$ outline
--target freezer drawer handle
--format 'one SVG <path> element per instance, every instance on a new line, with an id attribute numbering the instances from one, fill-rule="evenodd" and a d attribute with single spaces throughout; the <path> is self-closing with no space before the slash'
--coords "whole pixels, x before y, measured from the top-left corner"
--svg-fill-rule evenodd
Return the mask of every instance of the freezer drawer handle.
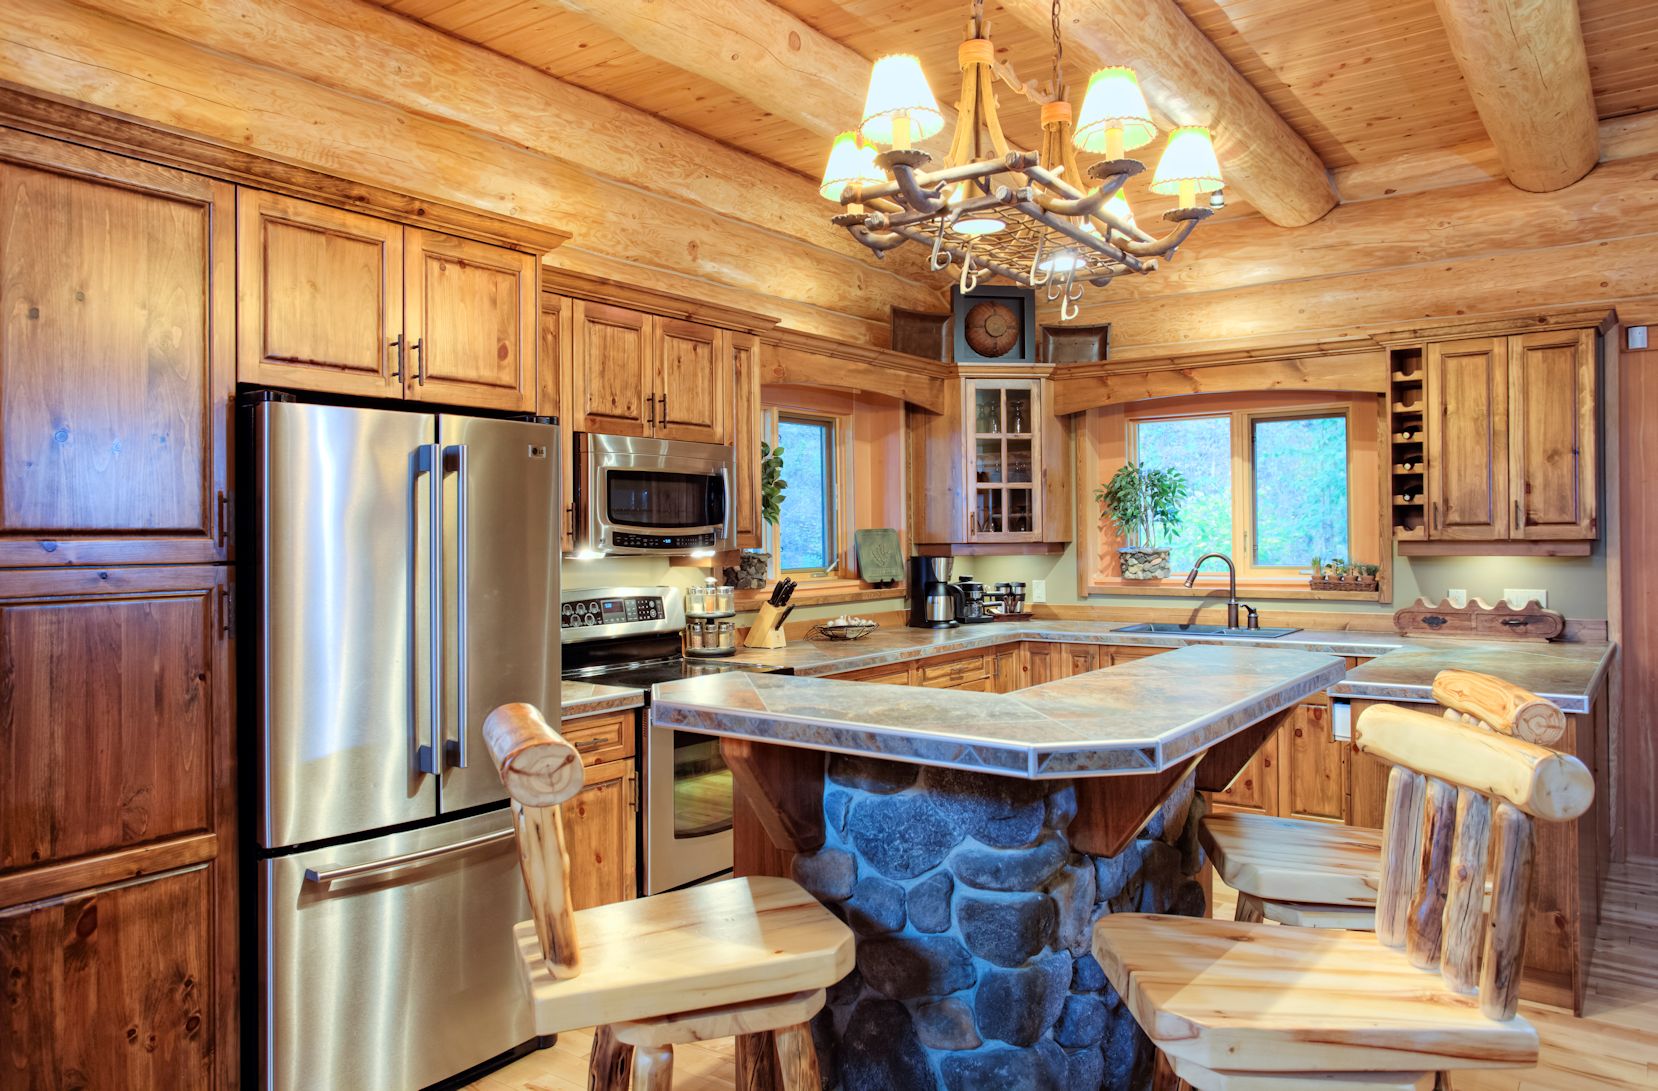
<path id="1" fill-rule="evenodd" d="M 382 860 L 339 868 L 322 870 L 307 868 L 304 876 L 306 882 L 325 886 L 334 882 L 358 878 L 417 864 L 511 840 L 515 837 L 515 830 L 510 828 L 451 844 L 418 851 Z"/>

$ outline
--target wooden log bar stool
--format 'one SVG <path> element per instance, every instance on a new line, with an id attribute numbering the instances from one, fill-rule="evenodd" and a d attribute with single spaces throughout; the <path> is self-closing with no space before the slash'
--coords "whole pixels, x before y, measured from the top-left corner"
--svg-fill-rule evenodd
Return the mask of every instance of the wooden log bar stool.
<path id="1" fill-rule="evenodd" d="M 1388 783 L 1375 934 L 1127 913 L 1104 917 L 1094 926 L 1093 951 L 1105 973 L 1181 1082 L 1200 1091 L 1374 1091 L 1378 1088 L 1426 1088 L 1451 1069 L 1533 1067 L 1538 1057 L 1537 1031 L 1516 1014 L 1527 918 L 1533 882 L 1534 821 L 1568 821 L 1586 812 L 1593 798 L 1593 776 L 1578 759 L 1511 736 L 1466 727 L 1422 712 L 1382 704 L 1366 710 L 1356 728 L 1357 748 L 1392 765 Z M 1482 913 L 1486 874 L 1493 876 L 1489 913 Z"/>
<path id="2" fill-rule="evenodd" d="M 746 1087 L 779 1083 L 785 1091 L 819 1091 L 819 1070 L 808 1022 L 823 1007 L 826 989 L 853 969 L 854 943 L 852 932 L 793 881 L 770 877 L 734 879 L 637 900 L 572 912 L 561 803 L 581 790 L 584 769 L 578 754 L 531 705 L 511 704 L 495 709 L 484 723 L 484 739 L 513 803 L 520 863 L 534 918 L 514 929 L 538 1034 L 547 1035 L 591 1025 L 596 1027 L 589 1077 L 592 1091 L 620 1091 L 632 1085 L 642 1091 L 666 1091 L 671 1085 L 673 1045 L 714 1038 L 747 1035 L 745 1054 L 762 1072 L 750 1072 Z"/>
<path id="3" fill-rule="evenodd" d="M 1199 826 L 1200 841 L 1224 883 L 1238 892 L 1235 919 L 1248 922 L 1267 920 L 1292 926 L 1374 930 L 1383 838 L 1380 831 L 1246 813 L 1229 812 L 1206 815 Z M 1566 716 L 1556 705 L 1515 685 L 1483 673 L 1446 669 L 1435 677 L 1432 693 L 1448 719 L 1548 747 L 1560 741 L 1566 730 Z"/>

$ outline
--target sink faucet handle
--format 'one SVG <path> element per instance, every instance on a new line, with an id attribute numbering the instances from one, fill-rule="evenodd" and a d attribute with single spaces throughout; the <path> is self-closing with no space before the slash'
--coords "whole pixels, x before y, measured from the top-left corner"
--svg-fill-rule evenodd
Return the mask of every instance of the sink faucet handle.
<path id="1" fill-rule="evenodd" d="M 1254 607 L 1247 604 L 1240 604 L 1246 612 L 1246 628 L 1249 630 L 1258 630 L 1260 627 L 1258 614 L 1258 610 Z"/>

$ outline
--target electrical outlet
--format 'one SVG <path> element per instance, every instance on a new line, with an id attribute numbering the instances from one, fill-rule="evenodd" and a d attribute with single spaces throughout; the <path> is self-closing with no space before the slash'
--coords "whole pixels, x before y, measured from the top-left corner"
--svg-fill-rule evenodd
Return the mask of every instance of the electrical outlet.
<path id="1" fill-rule="evenodd" d="M 1466 589 L 1449 589 L 1447 592 L 1447 599 L 1453 607 L 1461 608 L 1466 607 L 1468 600 L 1468 595 Z"/>
<path id="2" fill-rule="evenodd" d="M 1046 603 L 1046 581 L 1039 579 L 1031 581 L 1029 600 L 1033 603 Z"/>
<path id="3" fill-rule="evenodd" d="M 1504 588 L 1503 599 L 1512 607 L 1518 609 L 1524 607 L 1529 601 L 1536 601 L 1540 607 L 1547 608 L 1547 591 L 1543 589 L 1512 589 Z"/>

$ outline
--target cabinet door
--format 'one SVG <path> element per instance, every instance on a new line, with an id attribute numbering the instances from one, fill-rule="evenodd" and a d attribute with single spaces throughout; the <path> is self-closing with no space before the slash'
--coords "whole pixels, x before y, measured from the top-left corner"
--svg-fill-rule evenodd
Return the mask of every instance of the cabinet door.
<path id="1" fill-rule="evenodd" d="M 1216 793 L 1211 797 L 1214 803 L 1230 809 L 1250 811 L 1270 815 L 1280 815 L 1278 761 L 1281 730 L 1269 737 L 1225 791 Z"/>
<path id="2" fill-rule="evenodd" d="M 405 396 L 415 400 L 486 409 L 532 412 L 537 398 L 535 358 L 539 321 L 537 262 L 533 256 L 504 248 L 416 228 L 405 228 L 404 247 L 405 331 L 409 346 L 409 365 L 405 370 Z"/>
<path id="3" fill-rule="evenodd" d="M 1102 649 L 1094 645 L 1086 644 L 1066 644 L 1061 646 L 1064 658 L 1062 663 L 1063 675 L 1067 677 L 1087 673 L 1100 668 L 1101 662 L 1100 653 Z"/>
<path id="4" fill-rule="evenodd" d="M 1044 642 L 1028 641 L 1021 645 L 1026 686 L 1034 686 L 1053 681 L 1063 676 L 1063 646 Z"/>
<path id="5" fill-rule="evenodd" d="M 1509 338 L 1509 452 L 1512 537 L 1533 540 L 1582 540 L 1596 538 L 1596 480 L 1597 470 L 1595 333 L 1587 329 L 1524 334 Z"/>
<path id="6" fill-rule="evenodd" d="M 729 408 L 731 363 L 728 357 L 727 335 L 724 330 L 685 321 L 657 318 L 654 323 L 656 334 L 655 371 L 656 422 L 654 436 L 669 440 L 684 440 L 717 444 L 726 442 Z"/>
<path id="7" fill-rule="evenodd" d="M 1350 744 L 1332 737 L 1330 705 L 1326 702 L 1301 704 L 1276 735 L 1278 740 L 1280 812 L 1283 816 L 1341 823 L 1346 820 L 1348 783 L 1347 756 Z"/>
<path id="8" fill-rule="evenodd" d="M 574 549 L 573 478 L 574 450 L 569 424 L 562 416 L 568 383 L 572 304 L 561 297 L 543 294 L 541 300 L 538 353 L 537 358 L 538 388 L 536 411 L 538 415 L 559 418 L 561 447 L 558 455 L 560 466 L 560 519 L 561 551 L 568 552 Z"/>
<path id="9" fill-rule="evenodd" d="M 0 566 L 221 561 L 228 555 L 227 432 L 234 379 L 234 204 L 232 187 L 205 178 L 0 129 Z"/>
<path id="10" fill-rule="evenodd" d="M 0 1091 L 43 1091 L 62 1088 L 147 1088 L 190 1091 L 230 1085 L 214 1078 L 214 1051 L 232 1047 L 217 1041 L 218 1009 L 235 1001 L 218 993 L 212 945 L 215 865 L 203 865 L 0 911 L 0 979 L 7 983 L 6 1037 L 14 1044 L 0 1070 Z"/>
<path id="11" fill-rule="evenodd" d="M 268 386 L 365 396 L 402 397 L 405 347 L 403 340 L 403 226 L 384 220 L 243 187 L 237 191 L 237 375 L 241 381 Z"/>
<path id="12" fill-rule="evenodd" d="M 729 333 L 733 395 L 732 437 L 734 466 L 733 481 L 734 494 L 733 511 L 735 546 L 740 549 L 759 549 L 761 544 L 760 497 L 760 439 L 761 425 L 759 340 L 753 334 Z"/>
<path id="13" fill-rule="evenodd" d="M 574 908 L 581 909 L 634 898 L 637 890 L 635 854 L 637 831 L 637 773 L 631 759 L 594 765 L 585 770 L 585 786 L 581 792 L 561 806 L 571 864 L 571 892 Z"/>
<path id="14" fill-rule="evenodd" d="M 649 435 L 655 422 L 654 376 L 652 360 L 651 315 L 623 308 L 580 300 L 574 303 L 571 388 L 571 404 L 566 407 L 568 431 L 637 436 Z"/>
<path id="15" fill-rule="evenodd" d="M 1428 345 L 1426 364 L 1426 401 L 1425 424 L 1427 448 L 1428 538 L 1436 540 L 1506 540 L 1510 524 L 1507 421 L 1508 383 L 1507 339 L 1491 338 Z"/>
<path id="16" fill-rule="evenodd" d="M 975 651 L 951 655 L 936 656 L 919 661 L 915 666 L 913 675 L 914 685 L 935 688 L 956 688 L 983 680 L 987 681 L 992 677 L 993 665 L 988 655 Z"/>
<path id="17" fill-rule="evenodd" d="M 1021 666 L 1021 651 L 1018 645 L 1008 645 L 996 650 L 994 658 L 995 691 L 999 693 L 1011 693 L 1022 687 L 1024 681 Z"/>
<path id="18" fill-rule="evenodd" d="M 968 380 L 963 382 L 964 455 L 969 478 L 967 525 L 969 542 L 1034 542 L 1042 539 L 1042 452 L 1038 424 L 1040 417 L 1039 381 L 1035 380 Z"/>
<path id="19" fill-rule="evenodd" d="M 215 830 L 215 794 L 227 792 L 229 666 L 225 620 L 228 572 L 220 566 L 0 572 L 0 692 L 5 693 L 6 729 L 0 735 L 0 815 L 0 889 L 20 870 L 75 861 Z"/>

